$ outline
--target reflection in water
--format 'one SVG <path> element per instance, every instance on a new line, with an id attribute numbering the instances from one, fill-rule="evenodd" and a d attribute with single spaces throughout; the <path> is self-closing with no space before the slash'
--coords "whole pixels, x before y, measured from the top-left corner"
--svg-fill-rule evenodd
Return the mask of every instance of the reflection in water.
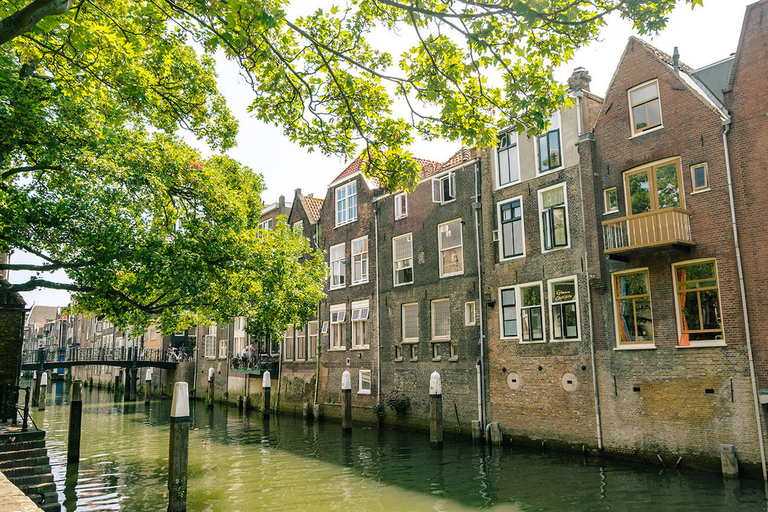
<path id="1" fill-rule="evenodd" d="M 455 511 L 487 508 L 515 511 L 601 511 L 605 510 L 726 511 L 766 510 L 765 492 L 761 481 L 724 482 L 718 475 L 653 467 L 635 468 L 609 461 L 516 448 L 492 449 L 446 437 L 443 449 L 433 448 L 427 434 L 356 426 L 350 435 L 344 435 L 338 423 L 305 422 L 300 418 L 273 416 L 264 420 L 259 412 L 242 412 L 218 404 L 209 411 L 204 404 L 193 402 L 191 406 L 188 509 L 196 511 L 301 510 L 424 510 Z M 36 423 L 47 432 L 48 449 L 61 500 L 67 512 L 94 510 L 161 511 L 167 508 L 167 484 L 170 399 L 149 404 L 114 402 L 113 394 L 90 389 L 84 392 L 81 462 L 77 465 L 66 465 L 66 430 L 68 423 L 68 389 L 56 385 L 54 405 L 34 414 Z"/>

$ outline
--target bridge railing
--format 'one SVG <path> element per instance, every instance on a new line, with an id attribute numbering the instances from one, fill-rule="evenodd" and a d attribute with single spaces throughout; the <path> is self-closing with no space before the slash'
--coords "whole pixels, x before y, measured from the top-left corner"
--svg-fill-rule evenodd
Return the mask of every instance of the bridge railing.
<path id="1" fill-rule="evenodd" d="M 66 347 L 68 348 L 29 350 L 22 351 L 22 360 L 23 364 L 60 361 L 65 362 L 85 361 L 104 362 L 122 362 L 134 360 L 144 362 L 177 362 L 186 360 L 183 355 L 178 355 L 159 349 L 149 349 L 129 347 L 115 348 L 94 348 Z"/>

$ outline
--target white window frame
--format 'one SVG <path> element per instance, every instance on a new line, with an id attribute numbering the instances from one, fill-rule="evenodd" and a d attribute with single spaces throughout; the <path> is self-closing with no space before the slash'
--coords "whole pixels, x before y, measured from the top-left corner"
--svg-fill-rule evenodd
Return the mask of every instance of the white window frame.
<path id="1" fill-rule="evenodd" d="M 329 351 L 341 351 L 346 350 L 346 344 L 344 335 L 346 320 L 346 304 L 338 304 L 330 307 L 330 313 L 331 317 L 330 324 L 330 330 Z"/>
<path id="2" fill-rule="evenodd" d="M 206 359 L 216 359 L 216 334 L 209 334 L 204 336 L 204 354 Z"/>
<path id="3" fill-rule="evenodd" d="M 439 175 L 432 178 L 432 197 L 434 203 L 445 204 L 456 200 L 455 172 L 448 172 Z M 447 179 L 448 189 L 448 193 L 451 197 L 447 199 L 445 197 L 445 186 L 443 182 Z"/>
<path id="4" fill-rule="evenodd" d="M 575 275 L 547 280 L 548 290 L 548 296 L 550 320 L 550 341 L 555 342 L 572 342 L 581 340 L 581 322 L 578 277 Z M 569 337 L 555 338 L 555 318 L 553 310 L 553 306 L 566 302 L 575 302 L 576 324 L 577 333 L 576 337 Z M 559 301 L 555 302 L 554 285 L 572 281 L 574 284 L 574 297 L 572 301 Z"/>
<path id="5" fill-rule="evenodd" d="M 399 193 L 394 196 L 394 219 L 397 220 L 408 217 L 407 198 L 407 193 Z"/>
<path id="6" fill-rule="evenodd" d="M 267 219 L 259 224 L 260 228 L 264 230 L 270 230 L 272 227 L 272 223 L 273 219 L 269 218 L 271 219 Z"/>
<path id="7" fill-rule="evenodd" d="M 499 202 L 497 205 L 497 214 L 499 250 L 499 261 L 509 261 L 526 257 L 525 224 L 525 216 L 523 204 L 523 196 L 518 196 Z M 504 257 L 505 251 L 502 212 L 502 208 L 506 205 L 518 201 L 520 205 L 521 214 L 520 218 L 522 237 L 522 251 L 520 254 Z"/>
<path id="8" fill-rule="evenodd" d="M 358 217 L 357 188 L 357 181 L 354 180 L 342 185 L 337 186 L 334 191 L 335 207 L 335 226 L 338 227 L 356 221 Z M 350 200 L 354 197 L 354 201 Z"/>
<path id="9" fill-rule="evenodd" d="M 224 339 L 220 339 L 222 340 L 219 340 L 218 353 L 218 358 L 221 359 L 226 359 L 227 357 L 228 340 Z"/>
<path id="10" fill-rule="evenodd" d="M 495 181 L 497 190 L 507 187 L 520 182 L 521 178 L 519 135 L 515 132 L 509 131 L 499 135 L 499 142 L 496 149 L 496 164 Z M 507 183 L 501 183 L 501 151 L 509 152 L 513 150 L 515 154 L 514 157 L 517 168 L 517 179 L 512 180 Z M 501 146 L 502 142 L 505 137 L 509 140 L 508 145 L 503 148 Z M 510 140 L 514 136 L 514 143 Z"/>
<path id="11" fill-rule="evenodd" d="M 368 283 L 369 279 L 369 243 L 367 235 L 359 238 L 352 240 L 351 245 L 351 267 L 352 281 L 351 285 L 355 285 Z M 356 243 L 364 244 L 365 250 L 357 253 L 355 251 L 355 247 Z M 356 276 L 357 263 L 358 257 L 360 261 L 360 275 Z"/>
<path id="12" fill-rule="evenodd" d="M 293 324 L 287 324 L 285 333 L 284 333 L 282 346 L 283 358 L 284 361 L 293 361 L 295 358 L 295 330 Z"/>
<path id="13" fill-rule="evenodd" d="M 329 251 L 330 265 L 330 284 L 329 289 L 340 289 L 346 287 L 346 270 L 345 266 L 346 250 L 346 245 L 343 241 L 343 243 L 332 246 Z M 339 250 L 337 249 L 341 248 L 341 258 L 334 259 L 334 252 Z M 338 275 L 338 283 L 334 284 L 335 279 Z"/>
<path id="14" fill-rule="evenodd" d="M 542 281 L 535 282 L 523 283 L 515 286 L 517 295 L 516 299 L 518 319 L 518 337 L 521 344 L 545 343 L 547 338 L 547 330 L 545 300 Z M 523 310 L 528 310 L 536 307 L 539 307 L 541 311 L 541 339 L 533 339 L 533 337 L 529 340 L 524 340 L 524 333 Z M 538 306 L 524 306 L 523 301 L 523 288 L 528 288 L 531 287 L 539 287 L 540 302 Z"/>
<path id="15" fill-rule="evenodd" d="M 369 344 L 365 343 L 366 333 L 366 322 L 368 321 L 370 308 L 368 300 L 352 302 L 351 307 L 352 337 L 352 349 L 366 349 L 371 348 Z M 358 328 L 362 330 L 362 334 L 358 332 Z M 362 336 L 362 340 L 358 339 Z"/>
<path id="16" fill-rule="evenodd" d="M 549 122 L 550 125 L 547 129 L 545 133 L 533 138 L 536 167 L 536 175 L 539 176 L 545 175 L 559 170 L 565 167 L 564 158 L 562 120 L 560 112 L 557 111 L 550 117 Z M 546 170 L 541 169 L 542 165 L 540 151 L 540 138 L 546 135 L 555 130 L 559 131 L 558 134 L 560 157 L 560 165 Z M 557 128 L 553 128 L 556 120 Z"/>
<path id="17" fill-rule="evenodd" d="M 521 332 L 519 303 L 520 297 L 516 286 L 507 286 L 498 288 L 498 300 L 499 308 L 498 312 L 499 320 L 499 339 L 512 339 L 516 340 L 521 338 Z M 514 316 L 516 332 L 512 335 L 507 335 L 505 331 L 504 320 L 504 311 L 503 292 L 512 290 L 514 301 Z"/>
<path id="18" fill-rule="evenodd" d="M 419 307 L 418 303 L 408 303 L 401 305 L 401 337 L 403 343 L 413 343 L 419 341 Z M 406 319 L 405 310 L 411 308 L 415 308 L 416 328 L 416 337 L 406 337 Z"/>
<path id="19" fill-rule="evenodd" d="M 359 387 L 358 394 L 371 395 L 372 386 L 371 369 L 359 369 Z M 367 389 L 363 386 L 366 381 L 367 383 Z"/>
<path id="20" fill-rule="evenodd" d="M 414 280 L 413 244 L 413 240 L 412 233 L 408 233 L 403 235 L 392 238 L 393 273 L 393 286 L 401 286 L 411 284 L 413 284 Z M 405 239 L 410 242 L 410 257 L 397 260 L 395 259 L 396 255 L 396 251 L 395 247 L 396 241 L 401 239 Z M 398 270 L 404 271 L 410 268 L 411 270 L 411 280 L 409 281 L 398 282 L 398 278 L 397 276 Z M 398 269 L 398 262 L 404 262 L 402 268 Z M 408 260 L 410 260 L 410 266 L 405 266 Z"/>
<path id="21" fill-rule="evenodd" d="M 637 85 L 627 90 L 627 96 L 629 108 L 629 116 L 632 138 L 664 128 L 661 104 L 661 93 L 658 80 L 655 78 Z M 654 98 L 658 100 L 659 106 L 659 124 L 645 129 L 637 130 L 634 115 L 634 106 L 632 100 L 632 92 L 650 85 L 655 82 L 656 84 L 656 88 L 657 96 Z M 653 99 L 640 103 L 643 104 L 650 103 Z"/>
<path id="22" fill-rule="evenodd" d="M 308 322 L 307 327 L 307 333 L 308 343 L 307 356 L 308 360 L 313 360 L 317 358 L 317 351 L 319 335 L 318 330 L 318 320 Z"/>
<path id="23" fill-rule="evenodd" d="M 551 252 L 570 249 L 571 245 L 568 199 L 567 188 L 565 181 L 557 184 L 538 190 L 538 213 L 540 233 L 542 253 L 546 253 Z M 565 217 L 566 245 L 562 246 L 553 245 L 551 249 L 545 249 L 546 245 L 543 215 L 544 211 L 543 206 L 543 193 L 562 187 L 564 201 L 563 205 L 565 210 Z"/>
<path id="24" fill-rule="evenodd" d="M 465 304 L 465 326 L 472 326 L 476 325 L 476 319 L 477 315 L 476 308 L 476 303 L 473 301 L 466 301 Z"/>
<path id="25" fill-rule="evenodd" d="M 431 326 L 431 339 L 437 341 L 441 341 L 450 340 L 451 336 L 451 318 L 450 301 L 449 297 L 444 299 L 440 299 L 432 300 L 430 304 L 430 310 L 431 316 L 430 320 Z M 435 306 L 440 303 L 448 303 L 448 335 L 436 335 L 435 330 L 435 321 L 436 317 L 435 312 Z"/>
<path id="26" fill-rule="evenodd" d="M 464 274 L 463 253 L 463 230 L 462 219 L 458 218 L 438 225 L 439 267 L 439 272 L 440 278 Z M 442 247 L 441 229 L 452 224 L 458 224 L 459 234 L 459 245 L 446 248 Z M 444 273 L 443 252 L 454 250 L 458 248 L 459 259 L 461 270 L 449 273 Z"/>

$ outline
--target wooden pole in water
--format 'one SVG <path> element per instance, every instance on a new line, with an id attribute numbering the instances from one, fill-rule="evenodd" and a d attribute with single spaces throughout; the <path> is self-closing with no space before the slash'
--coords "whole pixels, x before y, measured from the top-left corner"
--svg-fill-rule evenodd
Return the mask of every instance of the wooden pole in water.
<path id="1" fill-rule="evenodd" d="M 115 400 L 119 400 L 119 394 L 120 374 L 120 370 L 117 366 L 115 369 L 114 388 Z"/>
<path id="2" fill-rule="evenodd" d="M 38 400 L 38 409 L 42 411 L 45 410 L 46 400 L 46 393 L 48 378 L 47 372 L 42 372 L 40 379 L 40 390 Z"/>
<path id="3" fill-rule="evenodd" d="M 129 368 L 125 367 L 124 386 L 124 400 L 127 402 L 131 400 L 130 389 L 130 372 Z"/>
<path id="4" fill-rule="evenodd" d="M 267 369 L 262 376 L 263 399 L 263 403 L 262 412 L 263 417 L 267 417 L 270 415 L 271 397 L 271 374 Z"/>
<path id="5" fill-rule="evenodd" d="M 439 373 L 435 371 L 431 374 L 429 394 L 430 394 L 430 443 L 441 446 L 443 442 L 442 392 L 441 387 L 441 379 Z"/>
<path id="6" fill-rule="evenodd" d="M 73 380 L 70 405 L 70 413 L 68 440 L 67 463 L 79 463 L 80 455 L 81 433 L 82 407 L 81 380 Z"/>
<path id="7" fill-rule="evenodd" d="M 188 384 L 184 382 L 175 382 L 170 421 L 169 466 L 169 478 L 168 482 L 169 494 L 168 512 L 186 512 L 188 454 L 189 444 L 189 411 Z"/>
<path id="8" fill-rule="evenodd" d="M 145 405 L 150 405 L 151 387 L 152 373 L 151 368 L 148 368 L 146 372 L 145 382 L 144 397 L 144 401 Z"/>
<path id="9" fill-rule="evenodd" d="M 342 429 L 345 433 L 351 431 L 352 427 L 352 415 L 351 392 L 351 379 L 349 371 L 345 370 L 342 375 L 341 387 L 342 391 Z"/>
<path id="10" fill-rule="evenodd" d="M 213 367 L 209 368 L 208 383 L 208 405 L 207 403 L 208 408 L 213 408 L 214 393 L 214 389 L 215 371 Z"/>

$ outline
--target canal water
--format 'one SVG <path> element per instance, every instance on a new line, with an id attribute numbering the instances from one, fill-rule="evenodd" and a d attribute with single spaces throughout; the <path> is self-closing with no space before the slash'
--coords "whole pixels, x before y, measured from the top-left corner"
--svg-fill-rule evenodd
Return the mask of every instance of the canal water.
<path id="1" fill-rule="evenodd" d="M 211 411 L 198 401 L 191 405 L 188 511 L 231 512 L 267 509 L 271 511 L 459 511 L 483 509 L 521 511 L 767 511 L 764 482 L 744 479 L 728 484 L 717 474 L 650 466 L 637 467 L 621 462 L 516 447 L 492 450 L 447 436 L 443 449 L 430 448 L 428 434 L 356 426 L 350 436 L 343 436 L 339 423 L 305 423 L 301 418 L 275 416 L 264 422 L 259 413 L 243 413 L 232 407 L 216 405 Z M 167 485 L 170 400 L 155 400 L 151 404 L 118 402 L 105 390 L 84 389 L 81 460 L 76 472 L 66 466 L 69 389 L 59 381 L 52 386 L 46 411 L 34 411 L 34 422 L 47 432 L 47 445 L 63 510 L 165 511 L 168 499 Z"/>

